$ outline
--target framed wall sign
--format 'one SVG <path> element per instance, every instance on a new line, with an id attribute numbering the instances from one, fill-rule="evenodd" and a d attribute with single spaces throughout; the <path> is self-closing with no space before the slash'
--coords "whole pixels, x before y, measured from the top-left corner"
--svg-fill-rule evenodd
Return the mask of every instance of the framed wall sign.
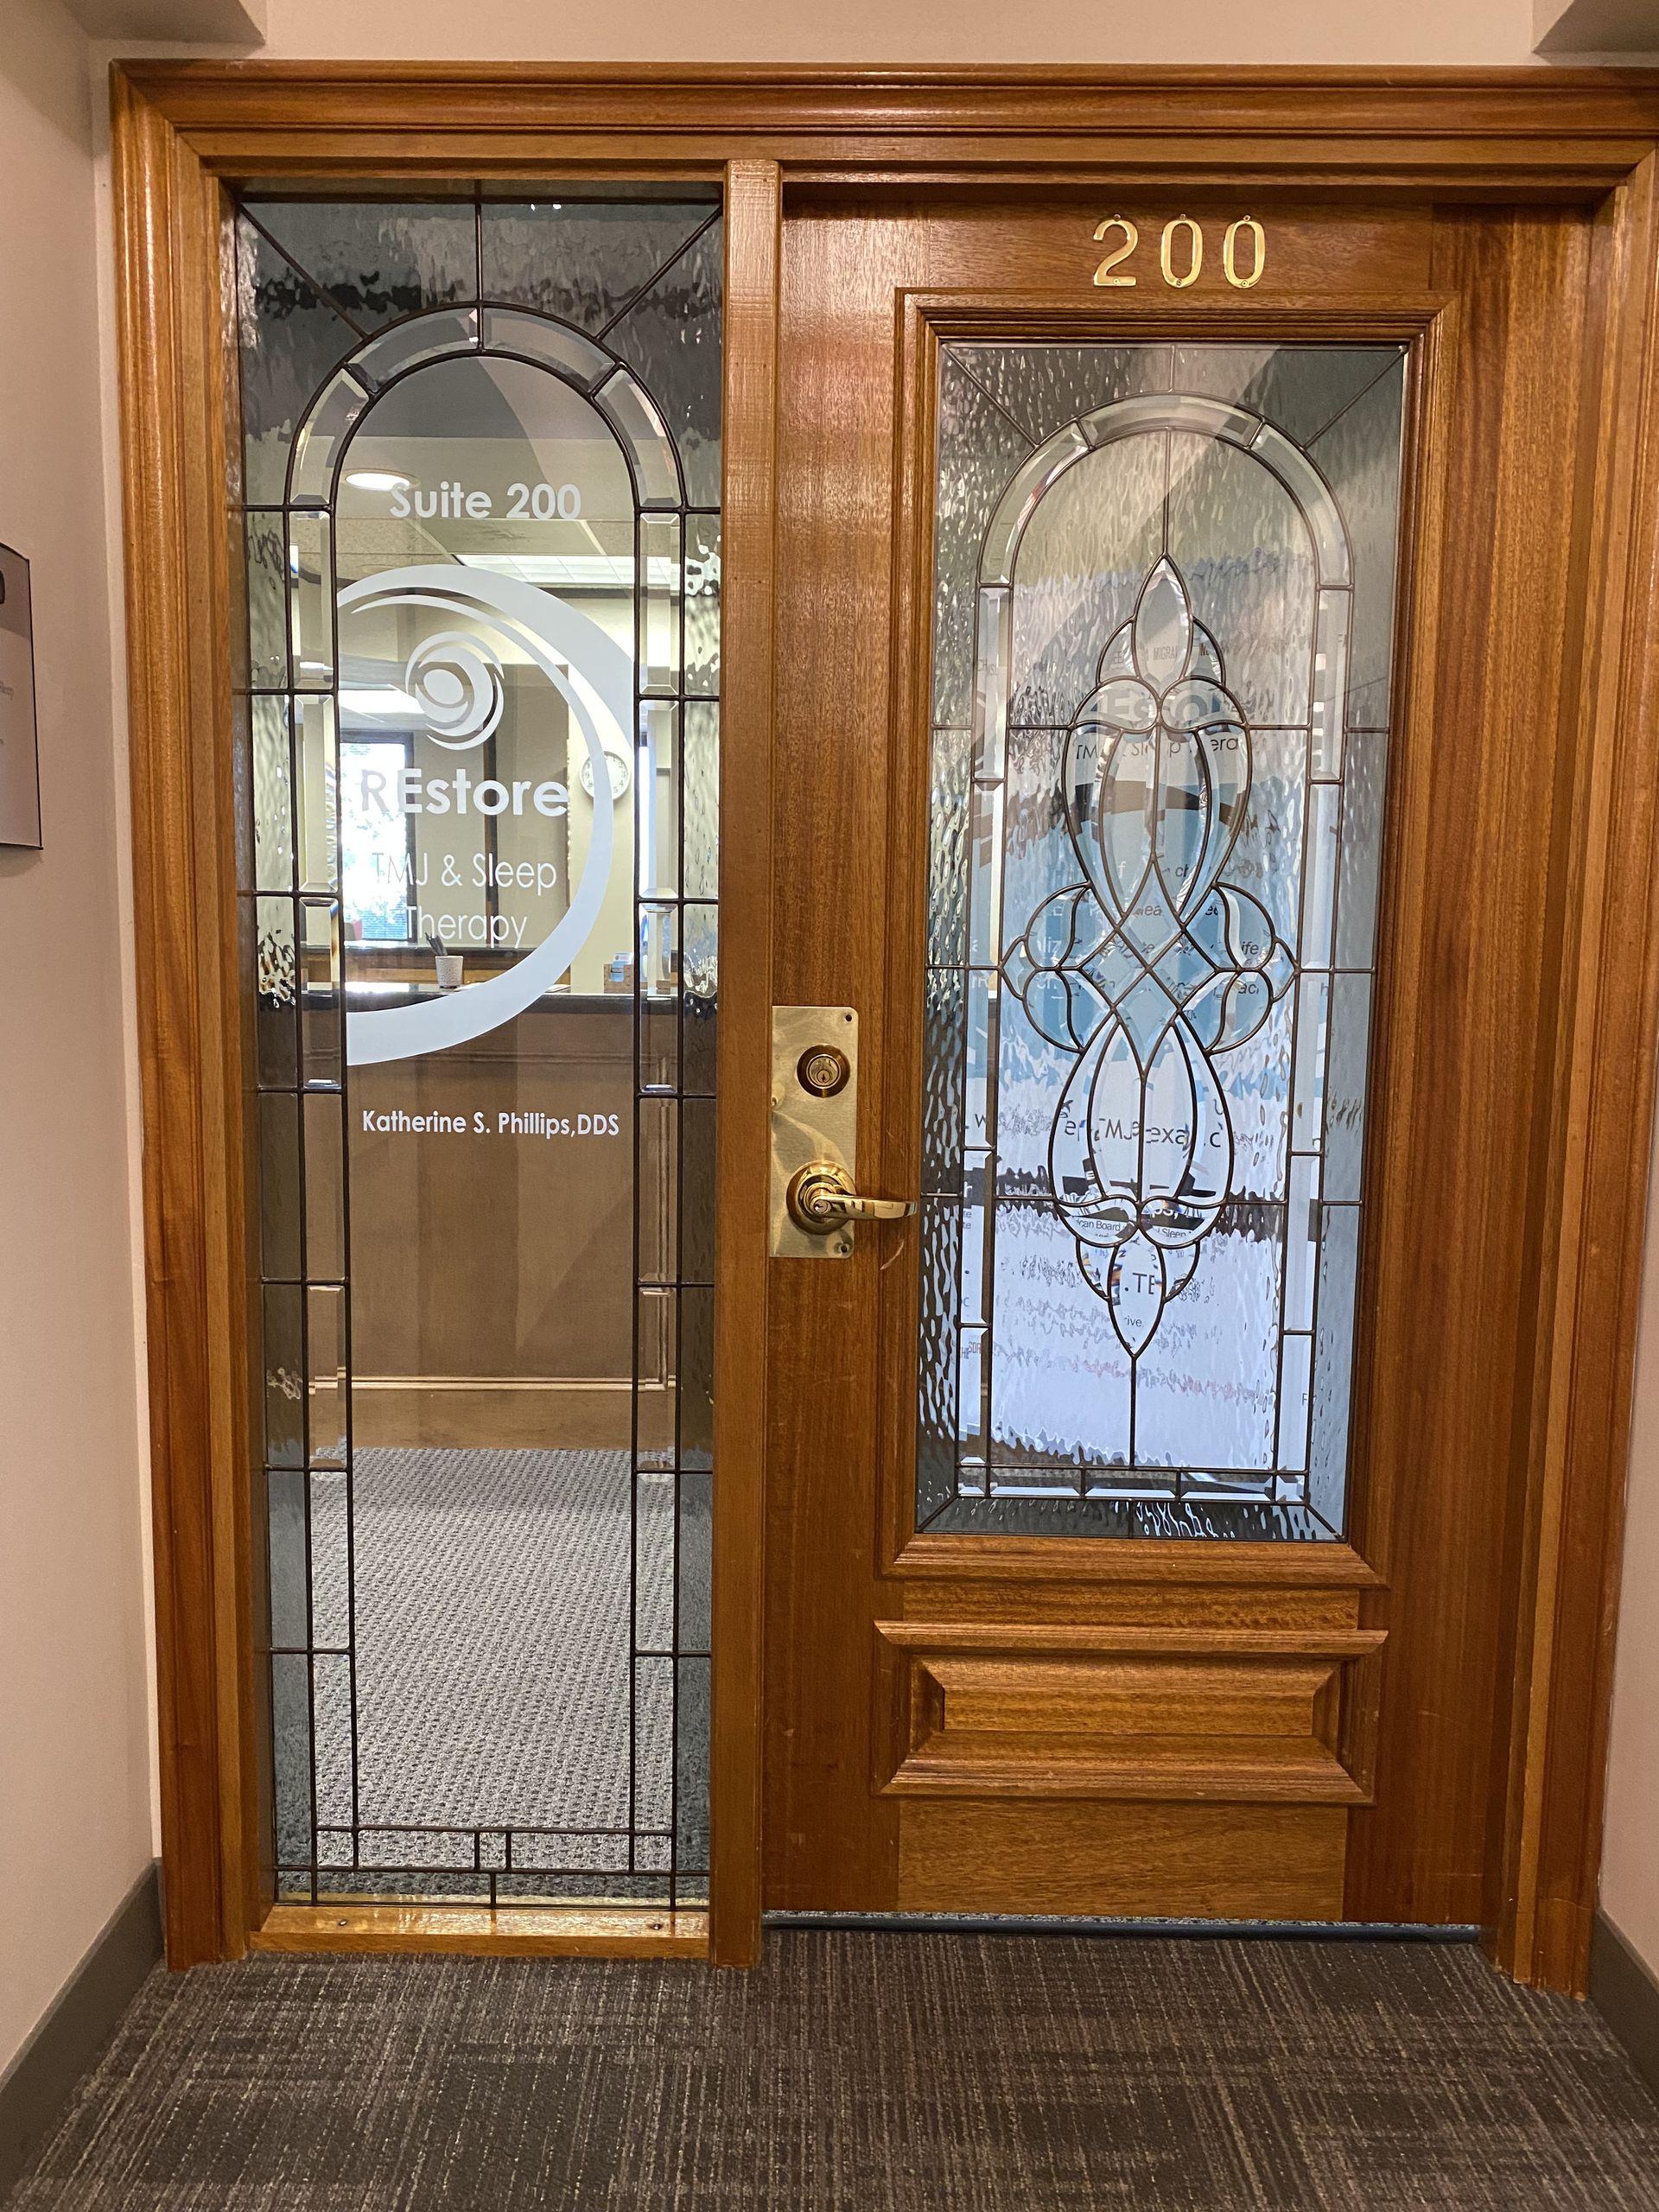
<path id="1" fill-rule="evenodd" d="M 38 849 L 41 844 L 35 694 L 29 563 L 10 548 L 0 544 L 0 844 Z"/>

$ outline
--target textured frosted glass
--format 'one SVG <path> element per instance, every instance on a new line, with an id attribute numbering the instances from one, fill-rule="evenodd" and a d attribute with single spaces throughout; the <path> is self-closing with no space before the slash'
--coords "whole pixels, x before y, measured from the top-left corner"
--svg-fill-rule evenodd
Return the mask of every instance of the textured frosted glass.
<path id="1" fill-rule="evenodd" d="M 1013 725 L 1065 726 L 1092 685 L 1102 646 L 1129 615 L 1142 580 L 1162 548 L 1163 440 L 1148 437 L 1129 440 L 1105 453 L 1092 455 L 1057 480 L 1027 526 L 1019 550 L 1019 587 L 1014 594 L 1008 717 Z"/>
<path id="2" fill-rule="evenodd" d="M 967 726 L 972 710 L 974 607 L 981 545 L 988 522 L 1008 477 L 1030 449 L 1030 440 L 948 354 L 942 363 L 939 397 L 940 457 L 934 526 L 933 699 L 935 721 L 944 726 Z"/>
<path id="3" fill-rule="evenodd" d="M 1211 395 L 1239 404 L 1277 425 L 1300 444 L 1306 446 L 1385 371 L 1398 368 L 1401 357 L 1397 347 L 1196 346 L 1173 348 L 1173 379 L 1180 390 Z"/>
<path id="4" fill-rule="evenodd" d="M 255 202 L 251 209 L 260 226 L 306 273 L 316 288 L 365 331 L 425 309 L 474 296 L 476 282 L 475 219 L 472 204 L 315 201 Z"/>
<path id="5" fill-rule="evenodd" d="M 683 891 L 689 898 L 713 899 L 718 889 L 719 825 L 719 709 L 712 702 L 688 702 L 683 710 Z"/>
<path id="6" fill-rule="evenodd" d="M 251 716 L 252 774 L 256 887 L 260 891 L 287 892 L 294 888 L 293 790 L 288 703 L 284 699 L 266 695 L 253 699 Z"/>
<path id="7" fill-rule="evenodd" d="M 709 218 L 708 205 L 657 205 L 550 200 L 484 204 L 482 213 L 483 293 L 486 298 L 520 303 L 597 334 L 651 283 Z"/>
<path id="8" fill-rule="evenodd" d="M 281 517 L 263 511 L 247 517 L 246 541 L 249 644 L 248 682 L 252 690 L 285 689 L 288 682 L 288 571 Z"/>
<path id="9" fill-rule="evenodd" d="M 1168 389 L 1169 349 L 1162 346 L 958 346 L 950 348 L 950 357 L 1009 416 L 1031 443 L 1038 443 L 1067 423 L 1110 403 L 1143 392 Z"/>
<path id="10" fill-rule="evenodd" d="M 244 435 L 244 497 L 250 505 L 278 505 L 284 496 L 289 448 L 314 396 L 327 382 L 331 371 L 359 344 L 359 333 L 323 299 L 315 286 L 270 244 L 245 216 L 238 222 L 238 275 L 241 343 L 240 385 Z"/>
<path id="11" fill-rule="evenodd" d="M 695 512 L 685 518 L 684 565 L 685 690 L 689 694 L 710 696 L 719 690 L 719 673 L 721 567 L 721 534 L 719 517 Z"/>
<path id="12" fill-rule="evenodd" d="M 721 224 L 717 220 L 707 227 L 606 333 L 606 343 L 632 366 L 670 429 L 678 451 L 688 505 L 713 509 L 720 502 Z"/>
<path id="13" fill-rule="evenodd" d="M 1355 604 L 1350 658 L 1348 724 L 1352 728 L 1384 728 L 1389 724 L 1397 555 L 1398 493 L 1403 383 L 1403 364 L 1373 383 L 1310 448 L 1311 456 L 1331 484 L 1343 513 L 1352 552 Z"/>
<path id="14" fill-rule="evenodd" d="M 1344 1525 L 1374 922 L 1382 825 L 1382 740 L 1355 720 L 1359 610 L 1376 630 L 1391 601 L 1402 354 L 1395 349 L 1149 348 L 954 348 L 941 364 L 927 975 L 923 1020 L 919 1522 L 939 1529 L 1329 1541 Z M 1318 433 L 1354 488 L 1355 517 L 1296 439 Z"/>

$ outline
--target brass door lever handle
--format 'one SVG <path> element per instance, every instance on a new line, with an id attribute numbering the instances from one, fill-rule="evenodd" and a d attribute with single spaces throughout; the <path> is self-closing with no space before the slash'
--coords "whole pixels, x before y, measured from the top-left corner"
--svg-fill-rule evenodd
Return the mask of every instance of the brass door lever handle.
<path id="1" fill-rule="evenodd" d="M 847 1171 L 836 1163 L 820 1160 L 796 1172 L 786 1191 L 788 1211 L 798 1227 L 810 1234 L 827 1236 L 849 1222 L 898 1220 L 917 1213 L 918 1202 L 862 1196 L 855 1191 Z"/>

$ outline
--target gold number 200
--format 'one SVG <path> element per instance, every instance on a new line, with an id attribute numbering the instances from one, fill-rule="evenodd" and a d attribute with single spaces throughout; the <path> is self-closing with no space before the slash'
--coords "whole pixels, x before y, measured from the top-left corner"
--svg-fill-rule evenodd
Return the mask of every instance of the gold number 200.
<path id="1" fill-rule="evenodd" d="M 1187 289 L 1196 282 L 1202 270 L 1205 249 L 1204 232 L 1196 220 L 1184 214 L 1170 219 L 1163 227 L 1160 247 L 1160 266 L 1164 283 L 1172 289 Z M 1266 267 L 1267 241 L 1263 226 L 1254 217 L 1243 217 L 1230 224 L 1224 234 L 1222 252 L 1223 271 L 1227 283 L 1236 289 L 1250 289 L 1260 281 Z M 1122 214 L 1103 221 L 1093 233 L 1096 242 L 1104 242 L 1111 232 L 1120 233 L 1120 242 L 1098 264 L 1092 282 L 1100 287 L 1133 287 L 1138 283 L 1135 275 L 1118 271 L 1139 245 L 1139 226 Z M 1239 239 L 1246 232 L 1250 237 L 1250 264 L 1247 274 L 1240 269 Z M 1177 251 L 1185 266 L 1177 268 Z M 1178 250 L 1177 235 L 1184 234 Z"/>

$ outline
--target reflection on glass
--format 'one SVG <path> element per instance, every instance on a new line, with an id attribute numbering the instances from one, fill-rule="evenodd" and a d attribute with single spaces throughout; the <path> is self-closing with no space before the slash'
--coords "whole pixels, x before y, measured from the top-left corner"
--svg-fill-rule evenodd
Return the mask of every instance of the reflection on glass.
<path id="1" fill-rule="evenodd" d="M 928 977 L 925 1022 L 918 1525 L 968 1531 L 1334 1539 L 1344 1529 L 1373 925 L 1382 825 L 1382 730 L 1367 727 L 1388 684 L 1354 644 L 1386 633 L 1392 599 L 1403 357 L 1399 349 L 947 347 L 941 367 Z M 1100 396 L 1068 420 L 1057 394 Z"/>
<path id="2" fill-rule="evenodd" d="M 285 1638 L 271 1656 L 279 1883 L 284 1894 L 666 1904 L 706 1894 L 719 647 L 719 211 L 710 207 L 575 200 L 567 204 L 251 203 L 242 222 L 247 454 L 266 513 L 249 517 L 253 706 L 248 718 L 261 1174 L 270 1574 Z"/>

